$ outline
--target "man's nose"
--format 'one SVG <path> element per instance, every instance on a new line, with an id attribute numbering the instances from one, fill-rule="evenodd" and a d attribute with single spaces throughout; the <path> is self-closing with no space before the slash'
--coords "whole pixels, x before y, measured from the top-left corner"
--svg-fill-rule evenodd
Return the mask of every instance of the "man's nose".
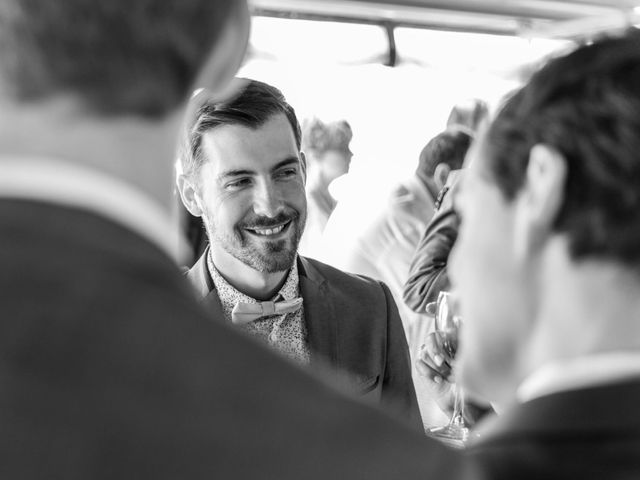
<path id="1" fill-rule="evenodd" d="M 254 210 L 257 215 L 273 218 L 284 211 L 284 204 L 281 192 L 270 182 L 262 182 L 254 189 Z"/>

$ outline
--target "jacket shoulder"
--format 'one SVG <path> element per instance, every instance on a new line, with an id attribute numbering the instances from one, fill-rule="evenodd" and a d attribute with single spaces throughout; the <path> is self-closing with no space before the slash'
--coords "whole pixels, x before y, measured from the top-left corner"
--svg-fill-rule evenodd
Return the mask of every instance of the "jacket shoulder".
<path id="1" fill-rule="evenodd" d="M 380 288 L 384 289 L 384 283 L 369 276 L 352 273 L 349 273 L 315 259 L 300 256 L 301 263 L 307 275 L 320 275 L 325 281 L 331 285 L 343 286 L 352 288 L 379 292 Z"/>

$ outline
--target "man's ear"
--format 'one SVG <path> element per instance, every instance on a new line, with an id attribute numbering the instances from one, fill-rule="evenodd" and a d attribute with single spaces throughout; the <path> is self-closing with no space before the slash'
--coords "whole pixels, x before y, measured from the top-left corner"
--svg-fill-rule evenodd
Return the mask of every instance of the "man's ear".
<path id="1" fill-rule="evenodd" d="M 436 167 L 434 173 L 433 178 L 438 191 L 442 190 L 446 183 L 448 177 L 451 170 L 450 166 L 445 163 L 439 163 Z"/>
<path id="2" fill-rule="evenodd" d="M 306 187 L 307 175 L 307 163 L 305 154 L 301 150 L 300 154 L 300 158 L 301 170 L 303 178 L 303 181 Z"/>
<path id="3" fill-rule="evenodd" d="M 180 174 L 177 178 L 177 187 L 183 204 L 190 214 L 197 217 L 202 216 L 204 212 L 199 198 L 197 189 L 191 180 L 185 174 Z"/>
<path id="4" fill-rule="evenodd" d="M 523 187 L 516 200 L 517 204 L 515 231 L 516 237 L 516 246 L 519 254 L 526 255 L 539 249 L 548 237 L 564 201 L 567 172 L 567 163 L 565 157 L 553 147 L 543 144 L 537 144 L 531 149 Z"/>

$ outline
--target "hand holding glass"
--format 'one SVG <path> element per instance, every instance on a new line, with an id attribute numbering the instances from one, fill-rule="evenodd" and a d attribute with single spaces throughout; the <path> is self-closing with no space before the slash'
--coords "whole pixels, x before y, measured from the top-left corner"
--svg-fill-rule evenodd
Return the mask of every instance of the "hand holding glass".
<path id="1" fill-rule="evenodd" d="M 445 357 L 453 359 L 457 351 L 459 330 L 463 319 L 459 314 L 457 300 L 453 294 L 444 291 L 439 294 L 436 305 L 435 320 L 436 334 L 440 340 L 439 345 Z M 454 399 L 453 414 L 447 425 L 430 429 L 429 433 L 454 446 L 462 447 L 469 436 L 469 429 L 464 420 L 464 397 L 460 387 L 454 383 L 452 386 Z"/>

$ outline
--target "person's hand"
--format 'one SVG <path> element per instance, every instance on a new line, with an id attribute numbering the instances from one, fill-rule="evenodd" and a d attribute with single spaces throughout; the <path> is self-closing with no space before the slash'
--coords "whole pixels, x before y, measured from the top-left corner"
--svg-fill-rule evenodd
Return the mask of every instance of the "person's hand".
<path id="1" fill-rule="evenodd" d="M 428 335 L 424 343 L 420 348 L 416 362 L 417 371 L 428 385 L 437 404 L 446 415 L 451 415 L 454 406 L 453 375 L 453 358 L 447 354 L 447 350 L 443 346 L 443 336 L 437 331 Z M 491 405 L 477 398 L 470 398 L 465 392 L 465 408 L 463 414 L 468 425 L 473 425 L 481 418 L 488 413 L 493 412 Z M 434 317 L 436 302 L 427 304 L 426 311 L 428 315 Z"/>
<path id="2" fill-rule="evenodd" d="M 418 372 L 426 381 L 437 403 L 444 412 L 450 413 L 453 407 L 453 396 L 451 380 L 453 358 L 449 356 L 446 349 L 443 346 L 443 336 L 437 331 L 428 335 L 424 343 L 420 348 L 416 362 L 416 368 Z M 427 304 L 427 315 L 434 316 L 435 312 L 435 302 Z"/>

